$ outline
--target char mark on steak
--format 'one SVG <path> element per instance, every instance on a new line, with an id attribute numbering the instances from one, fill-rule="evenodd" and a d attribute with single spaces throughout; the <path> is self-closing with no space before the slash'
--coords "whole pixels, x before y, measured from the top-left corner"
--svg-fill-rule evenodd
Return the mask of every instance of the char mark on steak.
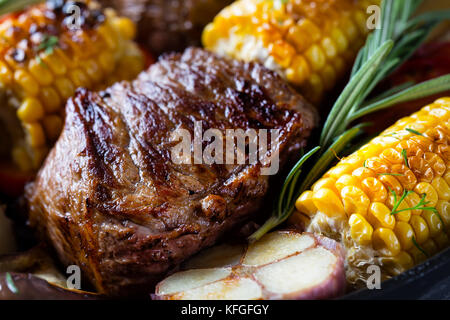
<path id="1" fill-rule="evenodd" d="M 277 75 L 258 64 L 227 60 L 200 49 L 190 48 L 183 53 L 166 56 L 132 82 L 121 82 L 98 94 L 82 89 L 67 103 L 65 128 L 34 183 L 27 186 L 26 195 L 29 206 L 31 224 L 54 245 L 63 263 L 80 265 L 85 275 L 101 293 L 110 295 L 133 294 L 146 292 L 169 271 L 200 250 L 215 243 L 221 235 L 256 212 L 260 207 L 268 188 L 269 177 L 260 174 L 261 164 L 191 164 L 176 164 L 171 161 L 171 150 L 174 145 L 171 134 L 180 127 L 193 133 L 196 120 L 201 122 L 204 130 L 214 128 L 224 133 L 226 129 L 279 129 L 281 133 L 277 148 L 283 159 L 295 153 L 303 146 L 317 120 L 314 110 Z"/>

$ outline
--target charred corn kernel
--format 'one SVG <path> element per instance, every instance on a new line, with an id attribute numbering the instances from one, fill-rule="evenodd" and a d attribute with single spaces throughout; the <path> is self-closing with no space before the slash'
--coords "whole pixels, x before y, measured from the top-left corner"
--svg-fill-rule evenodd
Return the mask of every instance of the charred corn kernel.
<path id="1" fill-rule="evenodd" d="M 387 206 L 382 203 L 378 202 L 373 202 L 369 207 L 367 219 L 375 228 L 385 228 L 394 229 L 395 225 L 395 218 L 391 214 L 391 210 Z"/>
<path id="2" fill-rule="evenodd" d="M 360 24 L 353 17 L 368 19 L 367 8 L 370 4 L 379 4 L 378 0 L 372 0 L 367 3 L 360 3 L 351 0 L 321 1 L 305 1 L 291 0 L 283 1 L 237 0 L 216 16 L 213 22 L 204 29 L 202 37 L 202 42 L 207 49 L 223 55 L 249 62 L 256 60 L 278 72 L 298 88 L 306 97 L 314 102 L 320 101 L 326 91 L 331 89 L 343 74 L 352 65 L 352 61 L 363 44 L 368 32 L 366 24 Z M 366 28 L 362 33 L 359 27 Z M 297 60 L 298 56 L 303 59 Z"/>
<path id="3" fill-rule="evenodd" d="M 395 226 L 394 231 L 400 243 L 403 250 L 409 250 L 413 245 L 413 238 L 415 237 L 413 229 L 410 224 L 402 221 L 398 221 Z"/>
<path id="4" fill-rule="evenodd" d="M 415 192 L 420 195 L 425 196 L 425 201 L 429 203 L 425 205 L 428 207 L 435 207 L 439 199 L 438 194 L 434 188 L 430 183 L 424 182 L 420 182 L 422 183 L 417 184 L 415 188 L 414 189 Z"/>
<path id="5" fill-rule="evenodd" d="M 33 77 L 28 73 L 24 70 L 22 70 L 18 69 L 14 74 L 14 80 L 28 96 L 36 96 L 39 92 L 39 85 Z"/>
<path id="6" fill-rule="evenodd" d="M 388 194 L 386 188 L 378 179 L 369 177 L 369 178 L 364 179 L 361 184 L 362 185 L 362 189 L 369 197 L 372 202 L 379 202 L 383 203 L 387 200 Z"/>
<path id="7" fill-rule="evenodd" d="M 313 194 L 313 202 L 317 209 L 325 214 L 330 217 L 337 217 L 345 215 L 345 211 L 341 201 L 334 191 L 326 188 L 324 188 L 319 190 Z"/>
<path id="8" fill-rule="evenodd" d="M 35 79 L 36 79 L 39 84 L 45 86 L 49 85 L 53 82 L 54 78 L 53 74 L 52 73 L 47 65 L 41 61 L 37 59 L 32 59 L 34 60 L 31 60 L 28 67 L 29 71 L 34 78 Z"/>
<path id="9" fill-rule="evenodd" d="M 441 200 L 437 202 L 436 208 L 437 210 L 444 223 L 446 228 L 449 228 L 450 226 L 450 202 Z"/>
<path id="10" fill-rule="evenodd" d="M 46 135 L 50 140 L 55 141 L 58 137 L 61 131 L 63 126 L 63 122 L 60 116 L 56 115 L 47 115 L 43 120 L 43 124 L 45 131 Z"/>
<path id="11" fill-rule="evenodd" d="M 43 107 L 39 100 L 35 98 L 26 98 L 22 103 L 20 107 L 17 111 L 17 116 L 21 121 L 29 123 L 30 122 L 34 122 L 42 118 L 43 117 L 45 112 Z"/>
<path id="12" fill-rule="evenodd" d="M 30 146 L 34 148 L 37 147 L 44 146 L 46 141 L 45 140 L 45 135 L 42 126 L 38 123 L 25 123 L 24 126 L 27 141 Z"/>
<path id="13" fill-rule="evenodd" d="M 385 257 L 381 258 L 381 262 L 384 269 L 388 270 L 389 273 L 394 276 L 399 274 L 407 270 L 411 269 L 414 265 L 414 261 L 411 255 L 405 251 L 401 251 L 397 256 L 393 257 Z"/>
<path id="14" fill-rule="evenodd" d="M 356 187 L 350 185 L 343 188 L 340 193 L 346 214 L 349 216 L 353 214 L 358 214 L 362 216 L 366 217 L 370 204 L 370 200 L 366 194 L 360 189 Z"/>
<path id="15" fill-rule="evenodd" d="M 103 88 L 109 83 L 106 79 L 130 80 L 144 69 L 144 57 L 138 46 L 132 40 L 136 31 L 133 22 L 127 18 L 118 17 L 115 13 L 109 13 L 94 23 L 83 22 L 82 28 L 72 30 L 63 27 L 65 17 L 59 12 L 54 12 L 49 3 L 44 3 L 30 6 L 18 15 L 11 15 L 0 21 L 0 40 L 2 49 L 0 53 L 0 87 L 4 88 L 7 104 L 1 107 L 16 110 L 16 120 L 13 125 L 7 127 L 7 136 L 15 140 L 7 143 L 10 148 L 11 159 L 22 170 L 37 170 L 55 140 L 59 135 L 62 125 L 61 116 L 66 99 L 73 95 L 77 87 L 85 87 L 92 90 Z M 92 1 L 87 1 L 84 10 L 98 11 L 99 7 Z M 19 49 L 26 54 L 21 57 L 14 54 Z M 34 31 L 33 24 L 39 27 L 39 33 Z M 44 30 L 38 26 L 45 26 Z M 4 114 L 1 109 L 0 114 Z"/>
<path id="16" fill-rule="evenodd" d="M 415 215 L 413 215 L 410 220 L 410 223 L 414 231 L 416 238 L 417 243 L 420 244 L 424 243 L 429 237 L 430 233 L 428 226 L 426 222 L 422 217 Z"/>
<path id="17" fill-rule="evenodd" d="M 383 256 L 391 257 L 395 256 L 399 254 L 401 250 L 401 246 L 399 241 L 396 236 L 393 230 L 386 228 L 379 228 L 374 231 L 373 236 L 373 245 L 374 249 L 380 252 Z"/>
<path id="18" fill-rule="evenodd" d="M 361 245 L 366 245 L 370 244 L 372 240 L 373 228 L 366 220 L 364 217 L 358 214 L 352 214 L 349 219 L 350 232 L 352 239 Z"/>
<path id="19" fill-rule="evenodd" d="M 443 221 L 441 221 L 441 217 L 438 215 L 440 214 L 433 211 L 424 210 L 422 217 L 426 222 L 428 226 L 430 237 L 435 237 L 442 233 L 444 229 Z"/>
<path id="20" fill-rule="evenodd" d="M 308 191 L 304 193 L 297 199 L 297 200 L 295 205 L 297 210 L 300 212 L 309 216 L 316 212 L 317 210 L 316 206 L 314 205 L 313 198 L 314 193 L 312 191 Z"/>
<path id="21" fill-rule="evenodd" d="M 450 187 L 443 177 L 437 177 L 432 181 L 432 185 L 437 192 L 438 194 L 439 200 L 443 200 L 448 201 L 450 200 Z"/>
<path id="22" fill-rule="evenodd" d="M 315 232 L 340 240 L 346 251 L 348 267 L 347 278 L 353 284 L 363 277 L 366 272 L 364 266 L 375 263 L 381 266 L 384 276 L 388 277 L 424 260 L 439 250 L 449 245 L 450 219 L 450 171 L 448 167 L 450 163 L 450 123 L 448 117 L 450 113 L 450 98 L 443 98 L 412 116 L 400 120 L 376 138 L 351 155 L 345 158 L 323 175 L 314 186 L 313 191 L 307 190 L 299 198 L 313 198 L 317 193 L 321 202 L 310 207 L 308 214 L 310 221 L 305 230 Z M 405 129 L 412 129 L 416 123 L 420 124 L 421 136 Z M 333 215 L 329 213 L 341 211 L 341 204 L 346 214 Z M 337 204 L 338 209 L 330 207 Z"/>

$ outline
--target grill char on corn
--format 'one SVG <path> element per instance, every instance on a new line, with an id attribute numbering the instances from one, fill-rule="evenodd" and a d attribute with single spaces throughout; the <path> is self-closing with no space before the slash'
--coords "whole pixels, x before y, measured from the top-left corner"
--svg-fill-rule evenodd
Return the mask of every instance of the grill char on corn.
<path id="1" fill-rule="evenodd" d="M 229 56 L 246 61 L 256 60 L 262 62 L 267 67 L 276 71 L 292 84 L 298 87 L 303 95 L 313 102 L 319 102 L 325 91 L 332 88 L 351 66 L 356 54 L 363 44 L 368 33 L 366 11 L 369 5 L 380 4 L 378 0 L 365 1 L 347 0 L 290 0 L 286 1 L 248 0 L 239 0 L 224 9 L 205 29 L 203 35 L 203 42 L 206 48 L 220 54 Z"/>
<path id="2" fill-rule="evenodd" d="M 370 264 L 380 265 L 386 278 L 407 270 L 449 245 L 450 216 L 450 98 L 442 98 L 409 117 L 404 118 L 355 153 L 341 161 L 312 186 L 312 190 L 304 192 L 296 202 L 297 213 L 291 218 L 296 221 L 300 220 L 306 225 L 308 230 L 321 233 L 342 241 L 347 251 L 348 270 L 347 274 L 349 281 L 355 283 L 360 279 L 364 279 L 364 273 Z M 435 209 L 421 209 L 427 207 Z"/>
<path id="3" fill-rule="evenodd" d="M 38 169 L 49 148 L 58 136 L 62 128 L 63 107 L 67 98 L 73 95 L 77 87 L 87 87 L 93 89 L 101 88 L 119 80 L 127 80 L 136 76 L 143 68 L 144 63 L 141 52 L 132 41 L 136 28 L 131 20 L 117 16 L 113 10 L 100 10 L 94 1 L 76 2 L 81 14 L 80 19 L 74 21 L 64 8 L 75 2 L 48 1 L 47 3 L 30 7 L 24 11 L 8 17 L 0 24 L 0 89 L 4 103 L 0 107 L 0 123 L 5 124 L 1 144 L 9 146 L 2 151 L 2 156 L 11 158 L 21 171 L 29 171 Z"/>

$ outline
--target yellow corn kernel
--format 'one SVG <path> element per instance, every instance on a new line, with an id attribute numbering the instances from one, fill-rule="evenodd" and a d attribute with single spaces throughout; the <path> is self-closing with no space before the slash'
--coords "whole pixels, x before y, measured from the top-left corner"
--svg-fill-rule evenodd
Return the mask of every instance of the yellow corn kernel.
<path id="1" fill-rule="evenodd" d="M 296 52 L 294 48 L 286 42 L 282 40 L 279 40 L 274 43 L 269 44 L 269 49 L 268 49 L 271 55 L 277 62 L 282 68 L 286 68 L 290 66 L 292 59 L 296 54 Z"/>
<path id="2" fill-rule="evenodd" d="M 418 184 L 417 184 L 414 190 L 417 194 L 421 195 L 425 195 L 425 202 L 430 202 L 425 206 L 430 207 L 435 207 L 439 199 L 438 194 L 431 184 L 426 182 L 422 182 Z"/>
<path id="3" fill-rule="evenodd" d="M 337 75 L 333 67 L 333 66 L 328 64 L 323 68 L 321 72 L 321 76 L 325 89 L 325 90 L 329 90 L 333 88 L 336 82 L 337 76 Z"/>
<path id="4" fill-rule="evenodd" d="M 14 74 L 14 79 L 15 81 L 26 93 L 27 94 L 31 96 L 36 96 L 39 92 L 39 84 L 34 80 L 32 76 L 25 71 L 26 70 L 18 69 Z"/>
<path id="5" fill-rule="evenodd" d="M 428 226 L 430 235 L 432 237 L 436 237 L 439 233 L 443 232 L 444 228 L 443 222 L 440 217 L 438 213 L 432 211 L 424 210 L 422 217 L 426 222 Z"/>
<path id="6" fill-rule="evenodd" d="M 99 83 L 103 77 L 103 75 L 99 66 L 94 60 L 86 60 L 84 66 L 85 66 L 85 70 L 87 74 L 95 83 Z"/>
<path id="7" fill-rule="evenodd" d="M 63 122 L 61 118 L 57 115 L 49 115 L 43 118 L 43 126 L 45 130 L 46 136 L 52 141 L 56 141 L 57 137 L 58 138 L 63 126 Z"/>
<path id="8" fill-rule="evenodd" d="M 72 96 L 75 92 L 75 88 L 73 84 L 69 79 L 61 77 L 62 78 L 57 78 L 55 81 L 55 85 L 59 93 L 62 97 L 65 100 Z"/>
<path id="9" fill-rule="evenodd" d="M 40 94 L 40 98 L 42 102 L 45 109 L 46 113 L 52 113 L 58 111 L 61 107 L 63 103 L 57 91 L 52 87 L 44 87 L 43 89 L 42 87 Z"/>
<path id="10" fill-rule="evenodd" d="M 381 261 L 383 268 L 388 270 L 391 275 L 397 275 L 410 269 L 414 266 L 414 261 L 411 255 L 405 251 L 401 251 L 397 256 L 393 257 L 383 257 L 382 256 Z"/>
<path id="11" fill-rule="evenodd" d="M 298 198 L 295 204 L 296 207 L 298 211 L 309 216 L 310 216 L 314 215 L 317 211 L 317 209 L 315 205 L 314 206 L 313 197 L 314 193 L 311 191 L 306 191 Z"/>
<path id="12" fill-rule="evenodd" d="M 397 178 L 391 175 L 380 175 L 378 178 L 384 185 L 388 190 L 390 190 L 394 191 L 397 195 L 398 196 L 402 196 L 404 191 L 403 187 Z"/>
<path id="13" fill-rule="evenodd" d="M 360 189 L 354 186 L 349 185 L 343 188 L 340 194 L 343 202 L 345 211 L 349 217 L 352 214 L 358 214 L 365 217 L 367 216 L 367 212 L 369 208 L 370 204 L 370 200 L 368 196 Z"/>
<path id="14" fill-rule="evenodd" d="M 408 252 L 413 258 L 415 262 L 415 264 L 418 264 L 423 262 L 427 259 L 429 255 L 421 247 L 413 246 L 412 248 L 408 250 Z"/>
<path id="15" fill-rule="evenodd" d="M 311 73 L 310 68 L 307 61 L 306 60 L 303 56 L 298 56 L 297 54 L 292 60 L 290 68 L 288 68 L 286 72 L 286 76 L 288 80 L 296 85 L 300 85 L 304 83 Z"/>
<path id="16" fill-rule="evenodd" d="M 319 71 L 325 66 L 326 62 L 326 57 L 320 46 L 316 45 L 312 45 L 305 53 L 305 56 L 307 59 L 313 71 Z"/>
<path id="17" fill-rule="evenodd" d="M 342 163 L 329 170 L 327 174 L 327 175 L 331 177 L 336 180 L 346 174 L 350 174 L 354 169 L 354 166 L 350 164 Z"/>
<path id="18" fill-rule="evenodd" d="M 41 54 L 41 58 L 44 62 L 56 76 L 61 76 L 66 74 L 67 72 L 67 68 L 65 64 L 60 57 L 60 56 L 54 52 L 50 54 Z"/>
<path id="19" fill-rule="evenodd" d="M 364 217 L 358 214 L 352 214 L 349 219 L 350 233 L 352 239 L 360 245 L 368 245 L 372 242 L 373 227 L 368 223 Z"/>
<path id="20" fill-rule="evenodd" d="M 378 179 L 369 177 L 369 178 L 364 179 L 361 184 L 362 188 L 362 189 L 369 197 L 372 203 L 373 202 L 378 202 L 385 203 L 388 197 L 388 193 L 385 187 L 384 186 Z"/>
<path id="21" fill-rule="evenodd" d="M 92 85 L 90 80 L 89 78 L 84 71 L 78 68 L 77 69 L 71 70 L 70 73 L 70 79 L 75 86 L 76 87 L 89 87 Z"/>
<path id="22" fill-rule="evenodd" d="M 331 37 L 336 45 L 337 49 L 339 53 L 343 53 L 347 50 L 349 45 L 348 41 L 346 37 L 342 31 L 336 28 L 334 28 L 331 33 Z"/>
<path id="23" fill-rule="evenodd" d="M 412 226 L 408 223 L 402 221 L 398 221 L 395 226 L 394 231 L 401 245 L 403 250 L 409 250 L 413 245 L 413 239 L 415 236 Z"/>
<path id="24" fill-rule="evenodd" d="M 449 238 L 447 234 L 442 232 L 438 236 L 434 238 L 434 240 L 439 249 L 443 249 L 448 247 L 450 243 L 450 242 Z"/>
<path id="25" fill-rule="evenodd" d="M 337 55 L 338 54 L 336 45 L 333 40 L 329 37 L 326 37 L 322 39 L 321 45 L 324 52 L 327 58 L 330 60 L 334 59 Z"/>
<path id="26" fill-rule="evenodd" d="M 12 83 L 13 79 L 13 72 L 9 69 L 7 65 L 1 61 L 0 62 L 0 78 L 1 82 L 5 84 L 9 84 Z"/>
<path id="27" fill-rule="evenodd" d="M 107 51 L 106 51 L 102 53 L 99 58 L 99 63 L 101 67 L 106 74 L 110 73 L 114 70 L 115 64 L 115 59 L 113 54 Z"/>
<path id="28" fill-rule="evenodd" d="M 297 52 L 301 53 L 311 46 L 312 45 L 312 41 L 309 37 L 305 37 L 303 33 L 302 28 L 298 25 L 294 25 L 289 28 L 289 29 L 286 36 L 286 40 L 290 43 L 296 48 Z"/>
<path id="29" fill-rule="evenodd" d="M 450 203 L 449 201 L 445 201 L 441 200 L 437 202 L 436 208 L 444 223 L 446 227 L 446 228 L 450 228 Z"/>
<path id="30" fill-rule="evenodd" d="M 26 98 L 22 103 L 18 110 L 17 111 L 17 116 L 21 121 L 26 122 L 34 122 L 40 120 L 44 115 L 44 109 L 40 101 L 34 98 Z"/>
<path id="31" fill-rule="evenodd" d="M 429 257 L 435 255 L 439 250 L 435 242 L 430 238 L 421 245 L 421 246 L 425 252 L 426 252 Z"/>
<path id="32" fill-rule="evenodd" d="M 127 40 L 131 40 L 135 37 L 136 33 L 136 27 L 132 20 L 122 17 L 117 17 L 113 19 L 112 18 L 112 22 L 122 36 Z"/>
<path id="33" fill-rule="evenodd" d="M 376 176 L 376 174 L 371 170 L 367 168 L 361 167 L 356 169 L 352 172 L 352 174 L 353 176 L 361 180 L 361 181 L 368 178 L 375 178 Z"/>
<path id="34" fill-rule="evenodd" d="M 46 144 L 45 135 L 42 127 L 39 123 L 35 122 L 33 123 L 27 123 L 23 124 L 24 129 L 26 134 L 27 143 L 33 148 L 43 146 Z"/>
<path id="35" fill-rule="evenodd" d="M 111 27 L 106 24 L 99 26 L 97 29 L 102 38 L 106 44 L 107 48 L 112 51 L 115 51 L 118 46 L 118 42 L 116 38 L 114 37 L 114 33 Z"/>
<path id="36" fill-rule="evenodd" d="M 12 156 L 14 163 L 18 165 L 19 169 L 23 172 L 26 172 L 31 170 L 32 168 L 31 164 L 31 160 L 25 148 L 20 146 L 18 146 L 13 148 L 12 152 Z"/>
<path id="37" fill-rule="evenodd" d="M 429 164 L 433 170 L 435 174 L 435 176 L 442 176 L 446 171 L 447 167 L 444 161 L 440 156 L 433 152 L 426 152 L 423 157 L 427 164 Z M 433 148 L 433 146 L 432 146 L 428 148 Z M 428 139 L 427 141 L 431 143 Z"/>
<path id="38" fill-rule="evenodd" d="M 382 203 L 378 202 L 374 202 L 369 206 L 367 220 L 376 228 L 385 228 L 394 229 L 395 225 L 395 219 L 393 215 L 391 215 L 391 210 L 387 206 Z"/>
<path id="39" fill-rule="evenodd" d="M 396 212 L 394 215 L 397 221 L 409 222 L 410 219 L 412 214 L 411 210 L 405 210 L 410 208 L 406 202 L 404 201 L 403 201 L 397 204 L 397 211 L 401 211 L 400 212 Z M 393 195 L 390 195 L 387 203 L 389 208 L 393 209 L 393 208 L 396 203 L 395 199 Z M 399 197 L 397 197 L 397 202 L 399 201 Z"/>
<path id="40" fill-rule="evenodd" d="M 420 202 L 421 201 L 421 197 L 416 193 L 414 192 L 412 192 L 408 194 L 404 200 L 407 204 L 408 204 L 409 208 L 413 208 L 417 206 Z M 412 215 L 420 215 L 422 214 L 422 210 L 418 209 L 413 209 L 415 210 L 411 210 Z"/>
<path id="41" fill-rule="evenodd" d="M 389 257 L 397 256 L 401 251 L 401 247 L 400 243 L 395 234 L 394 231 L 388 228 L 379 228 L 374 231 L 372 238 L 373 246 L 375 250 L 379 251 L 381 255 Z"/>
<path id="42" fill-rule="evenodd" d="M 303 39 L 306 38 L 310 38 L 311 39 L 313 43 L 319 41 L 322 36 L 321 33 L 320 28 L 314 24 L 311 20 L 307 19 L 301 19 L 297 24 L 299 28 L 299 33 Z M 305 37 L 305 35 L 309 36 Z"/>
<path id="43" fill-rule="evenodd" d="M 35 79 L 42 85 L 46 86 L 51 84 L 53 82 L 54 78 L 54 77 L 49 68 L 46 64 L 41 61 L 37 59 L 32 59 L 34 60 L 31 60 L 28 67 L 29 71 L 34 78 Z"/>
<path id="44" fill-rule="evenodd" d="M 400 152 L 392 148 L 388 148 L 381 153 L 380 158 L 392 164 L 402 164 L 404 161 L 404 159 Z"/>
<path id="45" fill-rule="evenodd" d="M 313 202 L 319 211 L 330 217 L 345 217 L 345 211 L 342 203 L 340 199 L 335 192 L 327 188 L 323 188 L 313 193 Z"/>
<path id="46" fill-rule="evenodd" d="M 391 167 L 391 173 L 398 175 L 396 177 L 400 182 L 402 184 L 403 188 L 407 190 L 411 190 L 414 189 L 417 183 L 417 179 L 413 172 L 404 164 L 396 164 Z"/>
<path id="47" fill-rule="evenodd" d="M 311 188 L 313 192 L 317 191 L 323 188 L 327 188 L 334 191 L 336 195 L 339 195 L 339 192 L 336 187 L 336 180 L 330 177 L 325 178 L 319 179 L 316 183 L 315 182 Z"/>
<path id="48" fill-rule="evenodd" d="M 413 229 L 415 234 L 415 238 L 418 244 L 422 244 L 423 243 L 428 239 L 430 234 L 428 226 L 426 222 L 422 217 L 415 215 L 413 215 L 410 220 L 410 223 Z"/>
<path id="49" fill-rule="evenodd" d="M 438 194 L 439 200 L 443 200 L 448 201 L 450 200 L 450 187 L 448 183 L 446 182 L 444 178 L 440 177 L 437 177 L 432 181 L 432 185 L 437 192 Z"/>
<path id="50" fill-rule="evenodd" d="M 447 170 L 444 175 L 443 178 L 444 178 L 448 185 L 450 185 L 450 169 L 447 169 Z"/>
<path id="51" fill-rule="evenodd" d="M 340 193 L 344 187 L 349 186 L 354 186 L 359 188 L 361 187 L 360 180 L 359 180 L 355 177 L 349 174 L 345 174 L 339 178 L 336 182 L 335 186 L 339 193 L 340 195 Z"/>

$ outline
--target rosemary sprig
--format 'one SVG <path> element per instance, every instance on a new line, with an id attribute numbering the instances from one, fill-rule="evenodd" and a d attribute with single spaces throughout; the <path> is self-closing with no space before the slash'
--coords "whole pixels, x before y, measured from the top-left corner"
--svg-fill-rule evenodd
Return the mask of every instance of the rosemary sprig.
<path id="1" fill-rule="evenodd" d="M 16 285 L 15 284 L 13 279 L 10 273 L 8 271 L 6 274 L 6 283 L 10 291 L 14 293 L 15 294 L 17 294 L 19 291 Z"/>
<path id="2" fill-rule="evenodd" d="M 254 234 L 248 240 L 253 241 L 257 240 L 266 233 L 283 222 L 294 212 L 295 198 L 289 197 L 285 200 L 286 190 L 298 190 L 290 193 L 291 197 L 294 193 L 299 195 L 310 187 L 312 183 L 319 178 L 335 159 L 335 155 L 343 151 L 361 132 L 361 125 L 348 130 L 350 124 L 362 117 L 377 111 L 391 107 L 401 102 L 406 102 L 450 90 L 450 74 L 418 84 L 410 83 L 398 86 L 383 94 L 370 100 L 368 98 L 376 86 L 394 71 L 419 48 L 436 25 L 444 19 L 450 19 L 450 11 L 430 12 L 412 19 L 414 13 L 423 0 L 383 0 L 381 6 L 381 28 L 374 31 L 369 35 L 365 45 L 360 51 L 354 64 L 349 82 L 335 103 L 326 121 L 320 136 L 320 150 L 314 149 L 314 159 L 314 165 L 310 165 L 307 170 L 302 171 L 307 159 L 302 157 L 290 174 L 291 179 L 286 179 L 278 201 L 278 205 L 271 218 Z M 304 171 L 308 174 L 301 174 Z"/>
<path id="3" fill-rule="evenodd" d="M 413 134 L 423 136 L 423 134 L 415 130 L 408 128 L 405 129 L 405 130 Z"/>
<path id="4" fill-rule="evenodd" d="M 424 210 L 431 211 L 438 214 L 439 218 L 441 218 L 440 217 L 435 207 L 428 207 L 426 206 L 430 203 L 429 201 L 425 201 L 426 197 L 426 194 L 423 194 L 421 199 L 419 203 L 413 207 L 402 209 L 399 210 L 398 208 L 400 205 L 409 194 L 413 193 L 413 191 L 407 191 L 405 190 L 401 198 L 397 201 L 397 198 L 395 192 L 391 192 L 394 194 L 394 203 L 395 203 L 392 210 L 390 214 L 393 215 L 403 212 L 407 211 L 420 210 Z"/>
<path id="5" fill-rule="evenodd" d="M 406 149 L 402 149 L 401 154 L 404 160 L 404 162 L 406 166 L 407 167 L 409 168 L 408 158 L 407 155 L 407 151 Z"/>

